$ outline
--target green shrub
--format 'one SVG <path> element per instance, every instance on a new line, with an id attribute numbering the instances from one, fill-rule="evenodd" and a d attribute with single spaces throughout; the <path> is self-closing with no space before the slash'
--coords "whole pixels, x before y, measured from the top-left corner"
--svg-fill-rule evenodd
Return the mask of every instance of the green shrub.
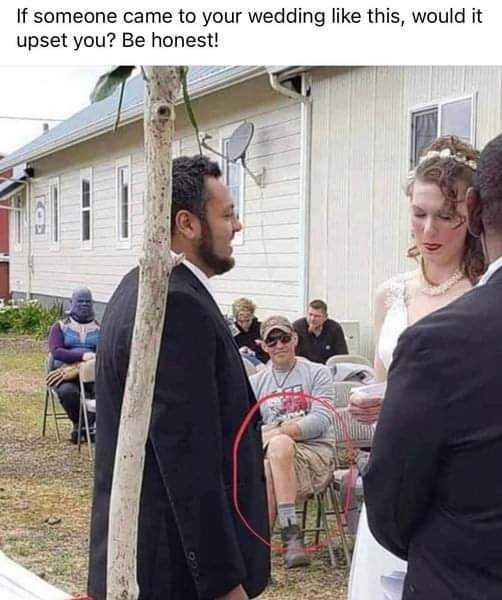
<path id="1" fill-rule="evenodd" d="M 12 300 L 6 303 L 0 302 L 0 333 L 30 334 L 42 339 L 47 337 L 52 324 L 62 316 L 62 304 L 55 304 L 49 308 L 42 306 L 37 300 L 17 301 Z"/>

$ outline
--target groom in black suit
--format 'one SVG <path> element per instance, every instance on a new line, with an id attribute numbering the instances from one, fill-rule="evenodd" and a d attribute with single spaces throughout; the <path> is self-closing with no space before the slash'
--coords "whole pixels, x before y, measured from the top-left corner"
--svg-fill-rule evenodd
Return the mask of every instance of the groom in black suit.
<path id="1" fill-rule="evenodd" d="M 242 439 L 238 456 L 238 507 L 256 536 L 247 528 L 232 501 L 232 453 L 235 436 L 246 415 L 255 402 L 237 347 L 212 294 L 209 277 L 229 271 L 234 265 L 231 243 L 235 233 L 241 229 L 228 188 L 222 183 L 220 167 L 203 156 L 177 158 L 173 163 L 172 248 L 187 258 L 170 276 L 165 323 L 159 358 L 141 494 L 137 554 L 139 600 L 196 600 L 201 599 L 244 600 L 261 594 L 269 578 L 269 549 L 256 535 L 269 539 L 266 493 L 260 422 L 255 416 Z M 96 376 L 97 422 L 96 469 L 91 531 L 89 594 L 95 600 L 106 600 L 108 518 L 115 452 L 137 300 L 138 270 L 134 269 L 124 278 L 108 304 L 102 324 Z"/>
<path id="2" fill-rule="evenodd" d="M 467 192 L 470 232 L 481 238 L 489 268 L 478 286 L 450 305 L 426 317 L 405 331 L 399 341 L 389 374 L 387 391 L 376 433 L 371 458 L 363 480 L 370 528 L 377 540 L 392 553 L 408 561 L 403 600 L 500 600 L 502 596 L 502 134 L 487 145 L 481 154 L 473 188 Z"/>

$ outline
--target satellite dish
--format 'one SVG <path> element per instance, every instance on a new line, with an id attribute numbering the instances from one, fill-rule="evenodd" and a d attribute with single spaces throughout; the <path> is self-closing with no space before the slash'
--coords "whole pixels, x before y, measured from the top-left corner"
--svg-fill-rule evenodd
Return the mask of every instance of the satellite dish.
<path id="1" fill-rule="evenodd" d="M 257 176 L 251 172 L 246 163 L 246 153 L 252 139 L 254 132 L 254 124 L 247 122 L 238 126 L 231 135 L 226 145 L 226 155 L 219 152 L 207 144 L 207 140 L 212 139 L 208 133 L 204 134 L 201 140 L 201 145 L 207 149 L 228 161 L 234 163 L 240 160 L 243 167 L 256 184 L 260 187 L 264 186 L 265 169 Z"/>
<path id="2" fill-rule="evenodd" d="M 240 159 L 245 160 L 245 155 L 254 133 L 254 125 L 251 123 L 243 123 L 233 132 L 227 144 L 227 159 L 232 162 L 235 162 Z"/>

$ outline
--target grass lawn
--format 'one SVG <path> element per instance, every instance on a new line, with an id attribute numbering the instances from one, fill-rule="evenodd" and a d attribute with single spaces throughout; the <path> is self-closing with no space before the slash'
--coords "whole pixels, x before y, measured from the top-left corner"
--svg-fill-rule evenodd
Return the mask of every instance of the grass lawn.
<path id="1" fill-rule="evenodd" d="M 75 446 L 69 442 L 70 422 L 59 421 L 62 440 L 57 443 L 53 422 L 49 421 L 47 435 L 42 439 L 41 432 L 44 392 L 44 376 L 45 344 L 29 338 L 0 337 L 0 547 L 7 555 L 55 585 L 75 594 L 84 593 L 86 587 L 89 519 L 92 493 L 92 469 L 85 446 L 79 456 Z M 328 554 L 325 549 L 315 554 L 310 568 L 286 571 L 281 567 L 281 556 L 275 556 L 273 563 L 273 583 L 261 597 L 263 600 L 298 599 L 345 599 L 347 575 L 341 551 L 337 548 L 338 566 L 334 570 L 330 567 Z"/>

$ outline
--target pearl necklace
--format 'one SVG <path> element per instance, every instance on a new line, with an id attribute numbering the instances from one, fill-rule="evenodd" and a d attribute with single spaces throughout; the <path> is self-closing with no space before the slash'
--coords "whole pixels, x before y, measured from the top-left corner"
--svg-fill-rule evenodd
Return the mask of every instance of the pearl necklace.
<path id="1" fill-rule="evenodd" d="M 429 296 L 437 296 L 445 294 L 465 276 L 461 269 L 459 268 L 446 280 L 440 284 L 434 285 L 426 278 L 423 261 L 421 261 L 422 280 L 424 284 L 420 291 Z"/>

